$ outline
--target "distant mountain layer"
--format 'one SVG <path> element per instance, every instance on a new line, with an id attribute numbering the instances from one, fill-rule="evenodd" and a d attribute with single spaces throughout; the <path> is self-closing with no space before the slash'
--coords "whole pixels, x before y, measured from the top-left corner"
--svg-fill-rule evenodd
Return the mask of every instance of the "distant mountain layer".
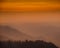
<path id="1" fill-rule="evenodd" d="M 0 26 L 0 40 L 25 40 L 32 39 L 32 37 L 19 31 L 8 26 Z"/>
<path id="2" fill-rule="evenodd" d="M 60 46 L 60 42 L 59 41 L 60 41 L 60 39 L 59 39 L 59 34 L 60 34 L 60 32 L 59 32 L 60 30 L 59 30 L 60 27 L 48 26 L 47 25 L 41 25 L 40 26 L 37 24 L 38 26 L 37 26 L 33 24 L 33 25 L 30 24 L 29 25 L 27 24 L 25 25 L 25 27 L 23 27 L 24 25 L 21 25 L 23 29 L 24 28 L 27 27 L 26 29 L 28 32 L 25 31 L 25 32 L 23 32 L 21 30 L 17 30 L 18 28 L 17 29 L 13 28 L 13 26 L 11 27 L 10 26 L 0 25 L 0 41 L 5 41 L 5 40 L 12 40 L 13 42 L 14 40 L 21 40 L 24 41 L 24 40 L 45 40 L 46 41 L 52 42 L 55 43 L 56 45 Z M 30 31 L 29 28 L 31 27 L 31 29 L 33 32 L 32 32 L 29 34 L 29 32 Z M 34 26 L 32 27 L 32 26 Z M 27 26 L 28 26 L 28 27 Z M 28 30 L 29 30 L 29 31 Z M 36 33 L 37 32 L 37 33 Z"/>

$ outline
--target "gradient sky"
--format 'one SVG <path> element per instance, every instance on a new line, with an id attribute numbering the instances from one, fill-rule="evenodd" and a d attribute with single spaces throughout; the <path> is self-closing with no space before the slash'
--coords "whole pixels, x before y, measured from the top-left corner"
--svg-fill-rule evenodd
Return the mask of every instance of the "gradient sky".
<path id="1" fill-rule="evenodd" d="M 30 12 L 32 13 L 0 13 L 0 25 L 7 25 L 13 27 L 11 28 L 16 28 L 17 30 L 22 31 L 22 32 L 27 34 L 37 39 L 43 39 L 48 41 L 53 42 L 58 45 L 60 46 L 60 41 L 59 43 L 60 39 L 59 37 L 60 35 L 60 12 L 34 12 L 36 13 Z"/>
<path id="2" fill-rule="evenodd" d="M 24 22 L 22 23 L 27 22 L 53 22 L 51 23 L 56 22 L 54 23 L 59 22 L 60 22 L 60 13 L 58 12 L 59 13 L 54 12 L 56 13 L 51 12 L 53 13 L 49 12 L 51 13 L 46 13 L 42 12 L 44 13 L 7 13 L 9 14 L 6 13 L 2 14 L 4 13 L 0 13 L 0 23 L 17 23 Z"/>
<path id="3" fill-rule="evenodd" d="M 0 2 L 1 6 L 0 7 L 0 11 L 23 11 L 21 12 L 26 11 L 59 11 L 60 9 L 60 3 L 54 2 Z"/>

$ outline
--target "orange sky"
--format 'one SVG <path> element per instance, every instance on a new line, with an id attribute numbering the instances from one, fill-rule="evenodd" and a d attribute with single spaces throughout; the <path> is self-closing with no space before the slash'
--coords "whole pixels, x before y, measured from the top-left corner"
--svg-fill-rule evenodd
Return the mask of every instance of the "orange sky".
<path id="1" fill-rule="evenodd" d="M 52 9 L 52 11 L 56 10 L 60 10 L 60 4 L 58 3 L 46 2 L 22 2 L 24 3 L 16 2 L 12 3 L 14 2 L 2 2 L 4 3 L 0 3 L 1 4 L 0 8 L 1 6 L 1 11 L 51 11 Z"/>
<path id="2" fill-rule="evenodd" d="M 25 22 L 60 22 L 60 13 L 19 13 L 21 14 L 17 13 L 16 14 L 12 13 L 7 13 L 9 14 L 5 13 L 7 14 L 0 14 L 0 23 L 12 23 Z"/>

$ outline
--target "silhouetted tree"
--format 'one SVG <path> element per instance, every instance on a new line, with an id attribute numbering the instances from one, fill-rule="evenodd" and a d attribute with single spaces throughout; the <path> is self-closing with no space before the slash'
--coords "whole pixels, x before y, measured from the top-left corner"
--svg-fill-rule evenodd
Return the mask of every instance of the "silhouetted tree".
<path id="1" fill-rule="evenodd" d="M 52 43 L 49 43 L 42 40 L 31 41 L 25 40 L 27 41 L 0 41 L 0 48 L 59 48 L 57 46 Z"/>

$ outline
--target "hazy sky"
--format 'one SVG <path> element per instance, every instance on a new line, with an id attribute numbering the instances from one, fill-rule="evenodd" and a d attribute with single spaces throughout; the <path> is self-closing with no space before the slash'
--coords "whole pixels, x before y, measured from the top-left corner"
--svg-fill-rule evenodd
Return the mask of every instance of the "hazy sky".
<path id="1" fill-rule="evenodd" d="M 53 13 L 54 12 L 50 13 L 52 12 L 48 13 L 7 13 L 9 14 L 5 13 L 6 14 L 1 13 L 0 16 L 0 23 L 19 23 L 24 22 L 22 23 L 26 22 L 30 22 L 28 23 L 33 22 L 50 22 L 48 23 L 52 22 L 52 23 L 56 22 L 54 23 L 58 22 L 59 24 L 60 20 L 60 13 L 55 13 L 57 12 Z"/>
<path id="2" fill-rule="evenodd" d="M 49 12 L 44 13 L 43 11 L 43 13 L 39 12 L 37 13 L 0 13 L 0 24 L 3 25 L 7 25 L 12 27 L 20 31 L 22 31 L 22 32 L 27 34 L 37 39 L 43 39 L 48 41 L 53 42 L 58 45 L 60 46 L 60 41 L 59 43 L 60 39 L 59 37 L 60 35 L 60 13 L 58 12 L 54 12 L 50 13 L 52 12 L 47 13 Z"/>

